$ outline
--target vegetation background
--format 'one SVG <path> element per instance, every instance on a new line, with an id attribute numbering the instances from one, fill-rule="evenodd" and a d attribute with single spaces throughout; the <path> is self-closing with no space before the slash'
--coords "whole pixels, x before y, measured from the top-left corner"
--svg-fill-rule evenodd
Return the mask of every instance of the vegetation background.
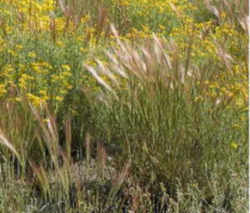
<path id="1" fill-rule="evenodd" d="M 247 0 L 86 0 L 0 0 L 0 205 L 0 212 L 88 212 L 191 212 L 246 212 L 248 208 L 248 61 L 249 6 Z"/>

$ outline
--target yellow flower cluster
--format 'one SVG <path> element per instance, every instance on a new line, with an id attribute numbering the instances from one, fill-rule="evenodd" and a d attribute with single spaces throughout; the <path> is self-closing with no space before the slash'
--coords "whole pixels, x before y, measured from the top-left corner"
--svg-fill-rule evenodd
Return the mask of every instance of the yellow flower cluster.
<path id="1" fill-rule="evenodd" d="M 200 20 L 193 14 L 198 14 L 199 10 L 198 5 L 194 1 L 182 0 L 123 0 L 112 0 L 106 20 L 102 14 L 94 14 L 95 9 L 91 8 L 75 10 L 69 1 L 63 1 L 66 5 L 62 8 L 56 0 L 0 0 L 0 54 L 6 53 L 6 63 L 1 65 L 0 76 L 0 96 L 5 95 L 7 86 L 12 83 L 16 85 L 37 105 L 39 101 L 46 101 L 53 97 L 58 101 L 62 101 L 64 96 L 72 87 L 72 68 L 69 64 L 71 59 L 59 63 L 46 61 L 38 56 L 38 52 L 31 48 L 27 48 L 24 43 L 11 43 L 9 39 L 14 33 L 27 36 L 34 32 L 39 40 L 53 41 L 56 49 L 60 52 L 68 50 L 67 41 L 74 40 L 79 46 L 78 55 L 87 55 L 89 50 L 103 48 L 103 43 L 107 37 L 109 44 L 113 45 L 113 38 L 106 25 L 113 21 L 122 29 L 120 38 L 137 42 L 141 39 L 146 40 L 151 38 L 153 33 L 174 40 L 180 52 L 180 57 L 185 55 L 192 40 L 191 60 L 198 62 L 211 60 L 219 62 L 226 59 L 221 59 L 217 47 L 223 44 L 227 54 L 232 57 L 230 68 L 223 68 L 227 71 L 216 76 L 221 79 L 227 79 L 231 74 L 231 79 L 235 79 L 230 86 L 221 85 L 217 82 L 209 82 L 211 95 L 215 95 L 214 91 L 215 87 L 225 94 L 229 96 L 240 90 L 237 106 L 244 105 L 248 97 L 247 90 L 248 86 L 246 82 L 248 77 L 247 69 L 245 65 L 245 55 L 240 50 L 247 45 L 248 40 L 247 35 L 238 30 L 238 26 L 228 19 L 226 11 L 221 11 L 219 15 L 220 23 L 215 23 L 210 17 L 206 20 Z M 94 66 L 94 62 L 89 58 L 85 61 Z M 97 24 L 102 22 L 107 24 Z M 57 93 L 53 94 L 52 90 Z"/>

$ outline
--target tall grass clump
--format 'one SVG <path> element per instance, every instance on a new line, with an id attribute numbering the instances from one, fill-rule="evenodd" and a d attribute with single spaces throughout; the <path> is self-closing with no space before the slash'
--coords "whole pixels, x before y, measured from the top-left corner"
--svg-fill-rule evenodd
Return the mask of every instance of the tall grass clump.
<path id="1" fill-rule="evenodd" d="M 118 45 L 107 52 L 109 62 L 106 66 L 97 59 L 97 68 L 86 66 L 99 83 L 103 86 L 104 90 L 100 95 L 100 105 L 96 111 L 100 113 L 98 121 L 99 133 L 110 144 L 121 148 L 114 152 L 118 165 L 126 159 L 131 159 L 132 165 L 132 173 L 140 180 L 141 184 L 149 184 L 154 189 L 154 183 L 162 182 L 173 196 L 176 192 L 176 185 L 178 181 L 184 189 L 192 182 L 196 182 L 200 188 L 207 193 L 207 198 L 213 197 L 213 193 L 210 189 L 208 181 L 215 173 L 220 177 L 232 178 L 232 174 L 228 167 L 237 169 L 236 159 L 247 159 L 247 136 L 238 132 L 233 126 L 239 122 L 244 113 L 232 107 L 234 99 L 237 93 L 228 96 L 210 87 L 207 82 L 214 82 L 225 83 L 222 79 L 218 79 L 221 73 L 219 66 L 223 66 L 212 61 L 206 61 L 199 68 L 191 58 L 192 50 L 192 39 L 189 44 L 183 57 L 174 41 L 166 41 L 155 36 L 142 47 L 132 46 L 127 42 L 122 42 L 118 37 L 118 33 L 113 29 Z M 227 181 L 222 178 L 217 178 L 221 185 L 227 185 Z M 245 119 L 243 130 L 247 132 L 247 123 Z M 234 148 L 233 141 L 237 141 L 240 145 Z M 247 161 L 241 161 L 245 166 Z"/>

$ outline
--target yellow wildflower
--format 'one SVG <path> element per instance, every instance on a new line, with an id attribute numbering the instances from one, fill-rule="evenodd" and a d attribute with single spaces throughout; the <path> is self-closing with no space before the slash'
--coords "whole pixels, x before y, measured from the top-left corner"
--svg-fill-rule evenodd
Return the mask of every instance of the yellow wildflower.
<path id="1" fill-rule="evenodd" d="M 32 58 L 36 58 L 36 53 L 34 52 L 30 52 L 29 51 L 28 56 Z"/>
<path id="2" fill-rule="evenodd" d="M 62 64 L 64 65 L 61 65 L 64 70 L 69 71 L 71 70 L 70 66 L 66 64 Z"/>
<path id="3" fill-rule="evenodd" d="M 233 149 L 237 149 L 238 147 L 238 146 L 234 141 L 233 143 L 232 141 L 231 146 Z"/>

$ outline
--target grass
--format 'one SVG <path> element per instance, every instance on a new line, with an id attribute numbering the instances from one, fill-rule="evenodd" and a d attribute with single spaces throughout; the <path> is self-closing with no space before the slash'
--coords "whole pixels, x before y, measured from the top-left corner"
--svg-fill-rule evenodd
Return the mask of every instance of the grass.
<path id="1" fill-rule="evenodd" d="M 171 212 L 175 213 L 194 212 L 246 212 L 248 208 L 248 83 L 247 60 L 248 27 L 247 23 L 248 7 L 247 1 L 158 1 L 122 1 L 114 0 L 92 1 L 83 0 L 61 1 L 42 0 L 0 1 L 0 59 L 0 175 L 0 212 L 153 212 Z"/>

